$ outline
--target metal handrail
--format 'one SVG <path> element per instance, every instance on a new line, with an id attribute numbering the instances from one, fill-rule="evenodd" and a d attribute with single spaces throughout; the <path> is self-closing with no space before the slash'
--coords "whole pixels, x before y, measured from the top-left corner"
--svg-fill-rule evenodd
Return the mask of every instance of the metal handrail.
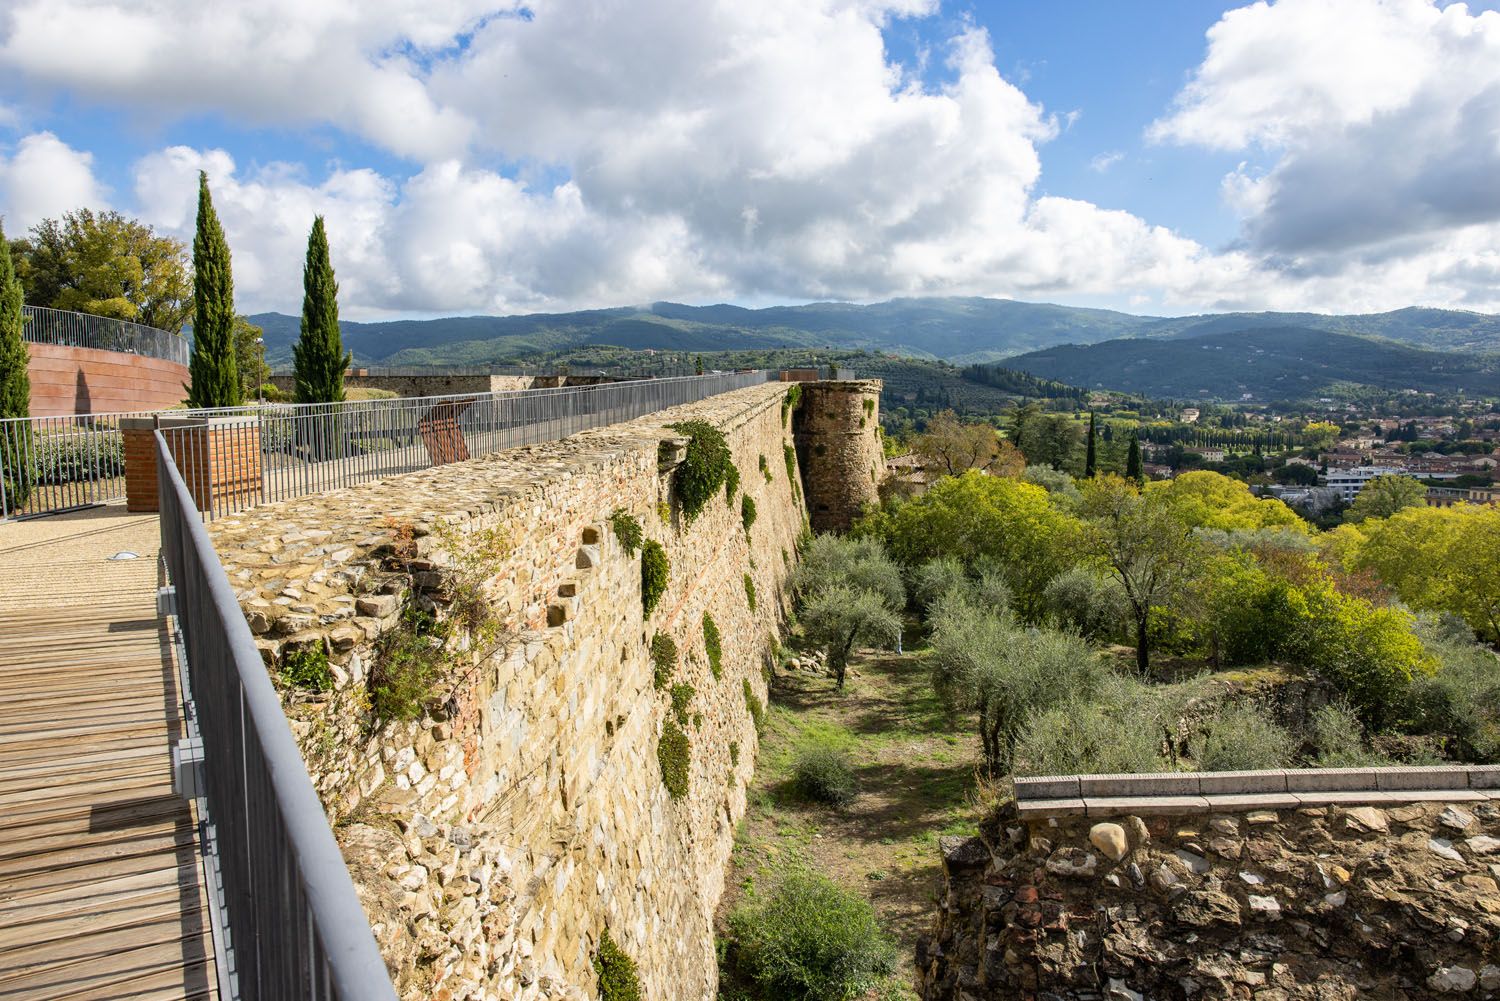
<path id="1" fill-rule="evenodd" d="M 190 711 L 203 744 L 203 779 L 199 808 L 204 837 L 218 864 L 228 935 L 215 936 L 218 964 L 234 978 L 239 998 L 253 1001 L 395 1001 L 396 994 L 341 853 L 245 619 L 195 505 L 160 431 L 154 436 L 160 489 L 162 553 L 174 591 L 174 607 L 183 641 L 191 698 Z"/>
<path id="2" fill-rule="evenodd" d="M 190 343 L 188 338 L 162 329 L 113 318 L 36 306 L 23 306 L 23 340 L 35 343 L 110 351 L 166 360 L 185 365 L 189 363 Z"/>

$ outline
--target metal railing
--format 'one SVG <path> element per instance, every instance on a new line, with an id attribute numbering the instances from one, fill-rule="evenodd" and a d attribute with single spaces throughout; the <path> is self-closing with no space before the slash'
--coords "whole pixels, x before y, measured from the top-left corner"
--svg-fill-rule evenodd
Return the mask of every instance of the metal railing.
<path id="1" fill-rule="evenodd" d="M 195 790 L 205 848 L 218 875 L 211 904 L 225 918 L 215 934 L 216 962 L 229 995 L 249 1001 L 395 1001 L 396 996 L 369 923 L 265 667 L 191 495 L 161 432 L 155 434 L 160 503 L 161 547 L 173 592 L 170 610 L 176 615 L 185 653 L 190 729 L 201 742 L 201 782 Z"/>
<path id="2" fill-rule="evenodd" d="M 0 420 L 0 518 L 49 514 L 125 497 L 125 448 L 119 424 L 127 418 L 157 418 L 182 466 L 192 462 L 188 479 L 198 506 L 211 516 L 484 455 L 506 448 L 552 440 L 767 381 L 768 372 L 757 371 L 619 382 L 588 386 L 309 405 L 267 404 L 212 410 L 106 414 Z"/>
<path id="3" fill-rule="evenodd" d="M 130 414 L 107 413 L 70 417 L 0 419 L 0 518 L 58 512 L 105 502 L 124 496 L 124 451 L 119 421 Z"/>
<path id="4" fill-rule="evenodd" d="M 190 351 L 190 339 L 161 329 L 112 318 L 35 306 L 23 306 L 24 324 L 22 330 L 23 340 L 35 343 L 113 351 L 188 364 Z"/>
<path id="5" fill-rule="evenodd" d="M 193 422 L 165 430 L 175 454 L 193 454 L 195 469 L 210 468 L 213 479 L 197 474 L 190 478 L 200 506 L 210 517 L 488 454 L 505 449 L 559 439 L 580 431 L 617 423 L 768 380 L 766 371 L 624 382 L 578 387 L 307 405 L 271 405 L 193 412 Z"/>

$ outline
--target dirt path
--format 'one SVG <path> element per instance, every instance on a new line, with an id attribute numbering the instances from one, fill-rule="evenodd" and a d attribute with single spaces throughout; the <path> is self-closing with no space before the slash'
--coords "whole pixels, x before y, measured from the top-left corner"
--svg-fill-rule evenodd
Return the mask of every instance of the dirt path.
<path id="1" fill-rule="evenodd" d="M 741 826 L 722 912 L 727 915 L 747 886 L 770 880 L 784 867 L 804 863 L 870 899 L 887 930 L 898 942 L 906 972 L 912 973 L 916 938 L 931 927 L 941 895 L 940 835 L 973 833 L 979 813 L 976 797 L 977 743 L 966 721 L 950 721 L 933 693 L 923 653 L 871 654 L 854 661 L 844 693 L 835 691 L 831 677 L 782 671 L 773 682 L 772 702 L 745 821 Z M 840 810 L 801 799 L 789 781 L 798 744 L 819 738 L 846 745 L 860 781 L 858 796 Z"/>

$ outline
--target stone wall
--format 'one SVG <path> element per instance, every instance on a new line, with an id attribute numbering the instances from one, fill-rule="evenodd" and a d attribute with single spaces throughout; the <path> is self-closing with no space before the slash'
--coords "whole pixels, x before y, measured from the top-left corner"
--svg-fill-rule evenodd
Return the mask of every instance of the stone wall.
<path id="1" fill-rule="evenodd" d="M 919 945 L 918 964 L 924 1001 L 1045 998 L 1063 1001 L 1253 998 L 1257 1001 L 1331 1001 L 1500 997 L 1500 794 L 1455 790 L 1426 790 L 1427 801 L 1406 801 L 1397 793 L 1322 792 L 1320 805 L 1267 807 L 1223 800 L 1209 812 L 1177 812 L 1168 804 L 1142 797 L 1135 813 L 1120 798 L 1089 812 L 1060 802 L 1056 812 L 1007 806 L 982 826 L 980 838 L 942 838 L 947 893 L 932 937 Z"/>
<path id="2" fill-rule="evenodd" d="M 878 380 L 803 382 L 801 402 L 794 415 L 796 449 L 803 471 L 811 524 L 815 531 L 845 531 L 867 504 L 878 502 L 877 489 L 884 474 L 885 466 L 879 428 L 879 399 L 882 383 Z"/>
<path id="3" fill-rule="evenodd" d="M 389 391 L 403 398 L 508 392 L 536 388 L 556 388 L 560 386 L 584 386 L 616 381 L 610 377 L 592 376 L 471 374 L 460 372 L 445 373 L 440 371 L 419 374 L 391 375 L 376 374 L 355 370 L 345 375 L 345 389 L 373 389 Z M 275 373 L 268 380 L 284 393 L 291 394 L 294 388 L 294 377 L 288 373 Z"/>
<path id="4" fill-rule="evenodd" d="M 764 703 L 764 671 L 785 616 L 779 597 L 806 517 L 783 464 L 782 386 L 765 384 L 625 424 L 221 519 L 212 524 L 215 542 L 267 660 L 279 664 L 295 648 L 319 644 L 332 653 L 333 692 L 286 692 L 287 709 L 403 998 L 591 998 L 597 995 L 590 958 L 604 929 L 638 962 L 647 999 L 712 999 L 717 979 L 711 923 L 758 743 L 746 693 Z M 487 586 L 502 633 L 497 643 L 463 653 L 419 721 L 371 727 L 365 683 L 406 602 L 440 609 L 454 549 L 497 528 L 509 549 Z M 668 500 L 682 439 L 663 425 L 692 417 L 722 427 L 758 516 L 747 533 L 739 502 L 716 497 L 691 526 Z M 674 637 L 682 658 L 673 682 L 694 686 L 685 711 L 691 744 L 689 793 L 675 800 L 664 789 L 657 747 L 671 699 L 654 685 L 648 643 L 657 631 Z M 616 508 L 633 513 L 672 560 L 670 584 L 654 615 L 642 621 L 641 556 L 627 553 L 608 525 Z M 707 662 L 702 621 L 710 611 L 723 637 L 722 677 L 715 678 Z M 744 582 L 748 573 L 759 599 L 752 611 Z"/>

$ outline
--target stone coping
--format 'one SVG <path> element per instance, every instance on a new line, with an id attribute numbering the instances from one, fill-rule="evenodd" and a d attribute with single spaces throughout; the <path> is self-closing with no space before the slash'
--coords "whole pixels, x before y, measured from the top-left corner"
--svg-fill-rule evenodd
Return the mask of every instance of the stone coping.
<path id="1" fill-rule="evenodd" d="M 1500 765 L 1270 770 L 1260 771 L 1016 777 L 1015 782 L 1017 804 L 1023 816 L 1057 815 L 1186 814 L 1333 805 L 1384 804 L 1411 802 L 1500 800 Z"/>

